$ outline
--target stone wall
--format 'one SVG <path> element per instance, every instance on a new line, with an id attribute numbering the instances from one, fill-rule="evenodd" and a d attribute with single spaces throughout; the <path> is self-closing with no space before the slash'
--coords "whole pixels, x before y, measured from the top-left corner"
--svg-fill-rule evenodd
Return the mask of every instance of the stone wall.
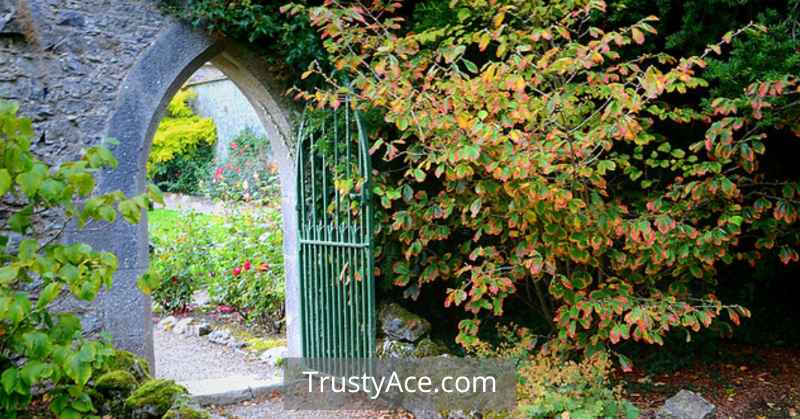
<path id="1" fill-rule="evenodd" d="M 140 54 L 155 40 L 156 36 L 170 21 L 159 10 L 154 1 L 137 0 L 0 0 L 0 19 L 8 21 L 0 31 L 0 98 L 18 100 L 24 115 L 33 119 L 40 140 L 35 144 L 35 152 L 49 161 L 56 162 L 74 158 L 83 146 L 97 143 L 104 135 L 106 123 L 116 99 L 121 82 Z"/>
<path id="2" fill-rule="evenodd" d="M 97 144 L 106 136 L 108 122 L 124 78 L 137 59 L 156 38 L 158 33 L 171 22 L 152 1 L 82 0 L 0 0 L 0 18 L 5 23 L 0 30 L 0 98 L 17 101 L 21 108 L 21 114 L 32 119 L 38 140 L 33 143 L 33 150 L 41 159 L 54 163 L 75 159 L 84 147 Z M 101 298 L 95 305 L 69 300 L 59 301 L 55 309 L 72 311 L 81 315 L 86 332 L 93 333 L 108 328 Z M 135 345 L 122 343 L 125 347 L 146 355 L 152 351 L 146 343 Z M 141 318 L 138 332 L 143 342 L 152 338 L 145 332 Z M 140 258 L 137 268 L 141 271 L 147 266 L 146 254 L 144 259 Z M 67 240 L 79 239 L 79 235 L 67 232 Z"/>
<path id="3" fill-rule="evenodd" d="M 34 143 L 34 152 L 46 161 L 57 163 L 75 158 L 85 146 L 96 144 L 110 136 L 120 141 L 112 148 L 120 163 L 118 169 L 98 175 L 99 192 L 118 190 L 130 195 L 142 193 L 145 183 L 145 163 L 154 132 L 170 99 L 192 74 L 210 59 L 235 82 L 255 110 L 269 137 L 280 175 L 284 215 L 285 257 L 287 264 L 287 316 L 290 351 L 299 355 L 298 302 L 294 206 L 294 176 L 290 150 L 291 127 L 287 110 L 291 107 L 280 98 L 284 88 L 276 83 L 261 60 L 239 45 L 198 32 L 164 14 L 157 6 L 157 0 L 0 0 L 0 98 L 18 101 L 23 115 L 33 120 L 38 139 Z M 136 289 L 136 279 L 148 265 L 146 222 L 135 226 L 118 223 L 95 225 L 85 230 L 67 230 L 66 241 L 79 240 L 116 254 L 120 265 L 112 289 L 91 305 L 62 301 L 59 309 L 79 312 L 89 333 L 105 330 L 111 333 L 117 345 L 153 359 L 150 299 Z"/>

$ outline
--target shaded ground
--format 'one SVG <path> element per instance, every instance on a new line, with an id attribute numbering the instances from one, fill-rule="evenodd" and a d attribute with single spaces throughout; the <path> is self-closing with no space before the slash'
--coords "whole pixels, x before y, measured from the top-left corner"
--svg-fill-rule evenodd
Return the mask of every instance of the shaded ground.
<path id="1" fill-rule="evenodd" d="M 648 375 L 642 372 L 636 372 L 623 376 L 629 399 L 642 409 L 642 418 L 652 418 L 665 399 L 673 395 L 682 388 L 694 391 L 700 394 L 718 407 L 717 418 L 800 418 L 800 348 L 767 348 L 738 345 L 720 345 L 718 358 L 712 361 L 698 360 L 688 367 L 672 373 L 652 374 Z"/>

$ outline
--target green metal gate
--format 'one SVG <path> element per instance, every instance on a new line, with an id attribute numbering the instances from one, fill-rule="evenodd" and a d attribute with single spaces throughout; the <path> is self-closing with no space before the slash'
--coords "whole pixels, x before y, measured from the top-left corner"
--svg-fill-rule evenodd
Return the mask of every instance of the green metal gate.
<path id="1" fill-rule="evenodd" d="M 351 108 L 349 99 L 345 99 L 338 110 L 326 111 L 324 115 L 304 116 L 297 138 L 297 197 L 302 338 L 303 356 L 307 358 L 365 358 L 375 354 L 375 304 L 373 275 L 372 220 L 373 213 L 370 203 L 370 162 L 364 130 L 358 113 Z"/>

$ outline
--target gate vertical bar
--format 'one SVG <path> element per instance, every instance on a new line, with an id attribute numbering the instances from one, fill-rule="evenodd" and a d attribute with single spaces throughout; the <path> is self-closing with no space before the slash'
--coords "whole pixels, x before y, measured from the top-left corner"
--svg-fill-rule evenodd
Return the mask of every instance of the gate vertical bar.
<path id="1" fill-rule="evenodd" d="M 375 313 L 373 241 L 373 212 L 370 200 L 371 170 L 365 130 L 350 97 L 344 97 L 344 108 L 323 115 L 322 122 L 304 121 L 308 127 L 299 131 L 297 159 L 298 222 L 298 259 L 300 274 L 303 355 L 307 357 L 369 357 L 375 354 Z"/>

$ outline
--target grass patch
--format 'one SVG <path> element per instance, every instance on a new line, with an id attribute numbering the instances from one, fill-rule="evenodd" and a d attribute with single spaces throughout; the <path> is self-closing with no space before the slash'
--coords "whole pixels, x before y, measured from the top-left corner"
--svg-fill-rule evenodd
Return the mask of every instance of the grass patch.
<path id="1" fill-rule="evenodd" d="M 188 213 L 188 211 L 182 211 L 166 209 L 154 209 L 148 212 L 148 223 L 149 233 L 151 236 L 166 237 L 174 237 L 176 231 L 176 227 L 180 225 L 182 216 Z M 221 237 L 225 231 L 225 218 L 218 215 L 213 215 L 196 212 L 195 215 L 205 224 L 209 225 L 211 237 Z"/>

